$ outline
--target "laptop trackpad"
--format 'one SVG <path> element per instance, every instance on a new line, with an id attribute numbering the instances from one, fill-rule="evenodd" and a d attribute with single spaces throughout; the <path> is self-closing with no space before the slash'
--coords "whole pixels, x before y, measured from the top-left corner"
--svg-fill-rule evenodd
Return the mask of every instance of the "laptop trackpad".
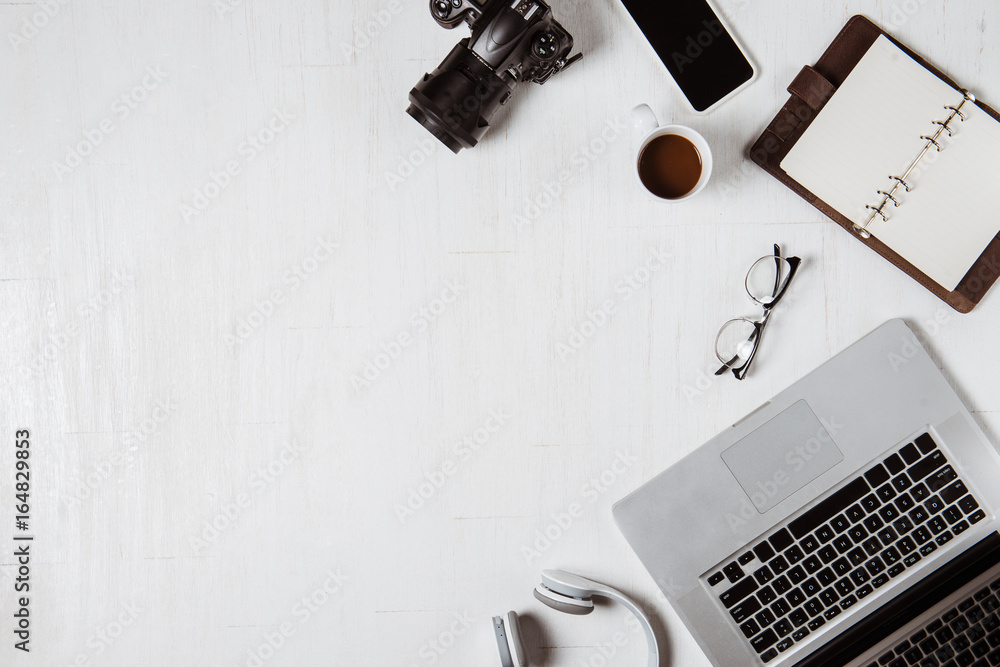
<path id="1" fill-rule="evenodd" d="M 759 512 L 764 513 L 844 459 L 843 455 L 828 432 L 804 400 L 800 400 L 722 453 L 723 460 Z"/>

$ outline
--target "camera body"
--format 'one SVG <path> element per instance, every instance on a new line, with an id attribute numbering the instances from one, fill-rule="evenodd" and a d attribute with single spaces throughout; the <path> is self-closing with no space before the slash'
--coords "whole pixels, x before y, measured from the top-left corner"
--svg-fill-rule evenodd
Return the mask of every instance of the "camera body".
<path id="1" fill-rule="evenodd" d="M 492 117 L 509 99 L 517 83 L 524 81 L 542 83 L 580 58 L 581 54 L 570 57 L 574 39 L 552 16 L 551 8 L 540 0 L 429 0 L 432 17 L 444 28 L 453 28 L 464 22 L 470 26 L 471 36 L 460 41 L 433 73 L 426 74 L 409 93 L 410 104 L 406 111 L 454 152 L 475 146 L 488 129 Z"/>

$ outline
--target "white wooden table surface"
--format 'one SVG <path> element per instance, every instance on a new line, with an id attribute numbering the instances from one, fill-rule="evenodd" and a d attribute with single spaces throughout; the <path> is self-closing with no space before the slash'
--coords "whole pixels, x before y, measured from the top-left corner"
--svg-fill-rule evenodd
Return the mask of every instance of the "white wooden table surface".
<path id="1" fill-rule="evenodd" d="M 859 337 L 893 316 L 907 318 L 994 442 L 1000 435 L 996 350 L 1000 289 L 968 316 L 955 313 L 749 162 L 744 152 L 787 97 L 785 87 L 804 64 L 814 62 L 851 14 L 866 13 L 987 101 L 1000 104 L 1000 6 L 996 2 L 724 0 L 719 3 L 760 68 L 760 81 L 709 117 L 688 113 L 668 76 L 615 0 L 557 0 L 553 10 L 587 56 L 544 86 L 522 85 L 479 146 L 453 156 L 403 112 L 410 87 L 469 32 L 439 29 L 424 2 L 208 0 L 171 2 L 53 1 L 0 4 L 2 99 L 0 294 L 2 441 L 0 464 L 0 665 L 457 666 L 498 664 L 488 618 L 511 609 L 524 613 L 536 665 L 638 665 L 644 644 L 615 606 L 575 619 L 544 608 L 530 596 L 542 568 L 575 570 L 632 593 L 655 617 L 666 665 L 708 664 L 613 525 L 612 503 Z M 716 156 L 714 180 L 698 198 L 674 207 L 647 200 L 630 172 L 635 146 L 623 119 L 639 102 L 706 135 Z M 714 377 L 713 337 L 722 321 L 755 312 L 741 285 L 747 267 L 776 241 L 805 262 L 746 382 Z M 30 654 L 15 649 L 15 431 L 31 430 Z M 600 650 L 619 631 L 628 639 L 608 660 Z"/>

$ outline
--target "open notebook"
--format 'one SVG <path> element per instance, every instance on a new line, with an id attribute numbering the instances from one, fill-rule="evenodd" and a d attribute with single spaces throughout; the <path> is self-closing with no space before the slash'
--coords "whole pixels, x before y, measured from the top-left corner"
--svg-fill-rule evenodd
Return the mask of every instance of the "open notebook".
<path id="1" fill-rule="evenodd" d="M 1000 230 L 1000 123 L 881 34 L 780 163 L 786 173 L 856 225 L 861 226 L 948 291 L 953 291 Z"/>

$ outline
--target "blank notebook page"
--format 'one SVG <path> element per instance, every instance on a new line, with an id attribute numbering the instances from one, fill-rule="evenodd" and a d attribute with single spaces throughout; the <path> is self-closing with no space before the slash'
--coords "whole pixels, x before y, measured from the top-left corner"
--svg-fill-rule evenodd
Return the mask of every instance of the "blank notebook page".
<path id="1" fill-rule="evenodd" d="M 882 200 L 877 191 L 891 189 L 890 175 L 900 175 L 927 142 L 920 135 L 933 135 L 937 128 L 933 121 L 946 120 L 950 112 L 943 106 L 960 104 L 962 95 L 902 51 L 885 36 L 880 36 L 783 160 L 780 166 L 793 178 L 853 222 L 863 224 L 869 213 L 866 204 L 877 205 Z M 1000 229 L 999 199 L 1000 191 L 1000 145 L 1000 123 L 969 102 L 963 110 L 969 119 L 951 122 L 955 135 L 950 140 L 945 133 L 941 152 L 931 150 L 908 180 L 913 191 L 899 190 L 899 208 L 890 204 L 884 209 L 889 221 L 877 217 L 868 227 L 872 234 L 947 290 L 953 291 Z"/>

